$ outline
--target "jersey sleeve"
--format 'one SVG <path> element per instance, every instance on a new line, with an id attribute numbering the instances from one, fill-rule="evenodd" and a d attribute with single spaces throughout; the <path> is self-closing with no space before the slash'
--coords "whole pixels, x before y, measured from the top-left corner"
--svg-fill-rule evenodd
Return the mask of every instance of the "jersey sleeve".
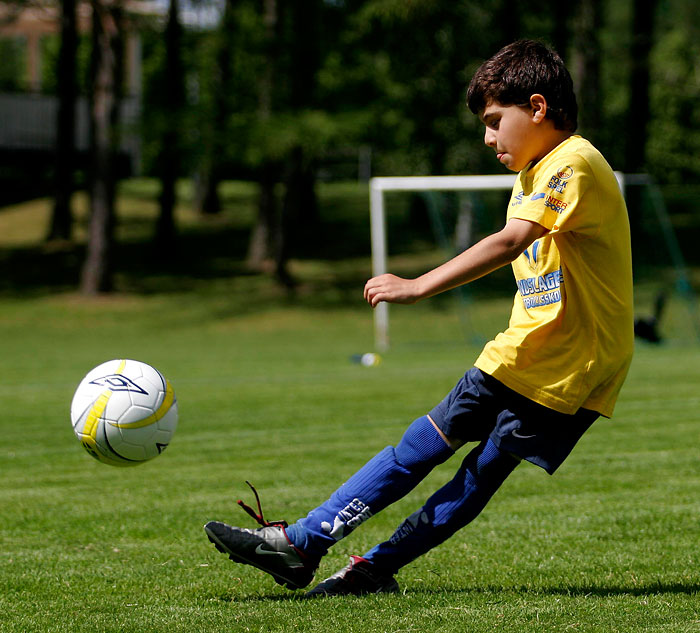
<path id="1" fill-rule="evenodd" d="M 591 199 L 598 194 L 593 182 L 594 175 L 587 162 L 576 154 L 560 156 L 555 163 L 544 165 L 531 183 L 525 183 L 522 204 L 512 211 L 509 217 L 524 219 L 538 223 L 553 233 L 559 233 L 571 231 L 584 234 L 590 234 L 598 231 L 600 227 L 600 205 Z"/>

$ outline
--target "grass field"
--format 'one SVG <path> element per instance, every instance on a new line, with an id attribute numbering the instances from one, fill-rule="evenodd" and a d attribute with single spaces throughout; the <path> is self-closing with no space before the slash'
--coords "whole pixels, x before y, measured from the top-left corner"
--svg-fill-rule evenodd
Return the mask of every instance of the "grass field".
<path id="1" fill-rule="evenodd" d="M 0 296 L 0 509 L 0 629 L 1 633 L 299 631 L 584 632 L 700 631 L 700 471 L 698 467 L 700 350 L 697 345 L 639 346 L 614 419 L 597 422 L 554 478 L 530 464 L 519 466 L 475 523 L 398 574 L 403 593 L 397 595 L 305 601 L 254 569 L 235 565 L 214 550 L 201 529 L 206 520 L 219 519 L 252 527 L 252 520 L 234 504 L 239 497 L 252 502 L 246 479 L 259 489 L 267 518 L 294 520 L 320 501 L 377 450 L 396 442 L 406 425 L 438 401 L 473 360 L 479 349 L 461 343 L 455 314 L 431 303 L 391 311 L 395 345 L 379 367 L 365 368 L 349 362 L 350 355 L 372 349 L 372 321 L 356 283 L 366 273 L 367 261 L 296 261 L 295 272 L 306 281 L 292 300 L 260 276 L 240 275 L 166 283 L 167 291 L 118 292 L 114 297 L 87 300 L 66 289 L 34 286 L 26 294 L 16 285 Z M 90 367 L 112 357 L 134 357 L 154 364 L 171 380 L 178 398 L 181 422 L 171 447 L 157 460 L 134 468 L 118 469 L 97 463 L 83 451 L 70 429 L 69 408 L 73 390 Z M 320 566 L 320 579 L 385 537 L 458 467 L 457 457 L 437 469 L 416 490 L 340 542 Z M 27 242 L 22 229 L 14 229 L 14 249 Z M 5 262 L 30 255 L 5 251 Z"/>

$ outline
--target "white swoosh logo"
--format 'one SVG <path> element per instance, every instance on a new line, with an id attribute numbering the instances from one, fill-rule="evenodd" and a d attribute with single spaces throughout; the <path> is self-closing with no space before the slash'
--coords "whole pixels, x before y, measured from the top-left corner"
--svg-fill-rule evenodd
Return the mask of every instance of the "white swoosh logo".
<path id="1" fill-rule="evenodd" d="M 535 435 L 523 435 L 519 434 L 517 430 L 513 430 L 511 433 L 513 437 L 520 439 L 527 439 L 535 437 Z"/>
<path id="2" fill-rule="evenodd" d="M 263 548 L 262 544 L 260 544 L 256 547 L 255 552 L 256 554 L 267 555 L 279 555 L 284 556 L 283 552 L 268 550 Z"/>

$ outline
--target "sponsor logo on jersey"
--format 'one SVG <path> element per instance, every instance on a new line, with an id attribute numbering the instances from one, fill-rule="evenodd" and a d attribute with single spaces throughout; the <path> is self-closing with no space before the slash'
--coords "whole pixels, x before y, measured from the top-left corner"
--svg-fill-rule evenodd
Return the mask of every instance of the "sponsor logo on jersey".
<path id="1" fill-rule="evenodd" d="M 523 200 L 524 191 L 521 190 L 519 193 L 512 197 L 511 201 L 511 205 L 512 207 L 517 206 L 522 204 Z"/>
<path id="2" fill-rule="evenodd" d="M 536 193 L 531 196 L 531 200 L 534 201 L 545 197 L 547 195 L 544 193 Z"/>
<path id="3" fill-rule="evenodd" d="M 560 290 L 555 290 L 555 291 L 531 297 L 523 297 L 523 304 L 526 309 L 537 308 L 561 302 L 561 294 Z"/>
<path id="4" fill-rule="evenodd" d="M 565 210 L 568 205 L 569 204 L 551 195 L 548 195 L 544 203 L 545 207 L 553 209 L 556 213 L 561 214 Z"/>
<path id="5" fill-rule="evenodd" d="M 527 260 L 529 266 L 532 270 L 536 270 L 538 262 L 538 254 L 541 241 L 537 240 L 527 249 L 523 253 Z"/>
<path id="6" fill-rule="evenodd" d="M 558 171 L 556 175 L 557 175 L 558 178 L 562 180 L 566 180 L 570 178 L 574 173 L 573 167 L 567 166 Z"/>
<path id="7" fill-rule="evenodd" d="M 563 193 L 568 183 L 556 176 L 552 176 L 547 186 L 551 189 L 559 193 Z"/>
<path id="8" fill-rule="evenodd" d="M 556 271 L 528 278 L 516 280 L 519 292 L 522 298 L 525 308 L 535 308 L 544 306 L 561 301 L 561 293 L 560 288 L 564 281 L 561 268 Z"/>

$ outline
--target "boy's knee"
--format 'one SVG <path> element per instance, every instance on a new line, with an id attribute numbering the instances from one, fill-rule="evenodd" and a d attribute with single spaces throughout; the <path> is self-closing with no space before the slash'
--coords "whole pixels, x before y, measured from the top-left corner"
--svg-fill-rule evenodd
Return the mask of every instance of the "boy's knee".
<path id="1" fill-rule="evenodd" d="M 419 466 L 431 468 L 447 460 L 454 452 L 446 442 L 427 416 L 423 416 L 412 422 L 395 448 L 396 461 L 405 468 L 409 470 Z"/>
<path id="2" fill-rule="evenodd" d="M 475 476 L 479 477 L 484 476 L 489 477 L 494 476 L 499 477 L 501 472 L 505 477 L 509 473 L 520 463 L 522 459 L 510 452 L 502 450 L 495 445 L 493 441 L 489 439 L 473 449 L 467 456 L 464 461 L 464 467 Z"/>

